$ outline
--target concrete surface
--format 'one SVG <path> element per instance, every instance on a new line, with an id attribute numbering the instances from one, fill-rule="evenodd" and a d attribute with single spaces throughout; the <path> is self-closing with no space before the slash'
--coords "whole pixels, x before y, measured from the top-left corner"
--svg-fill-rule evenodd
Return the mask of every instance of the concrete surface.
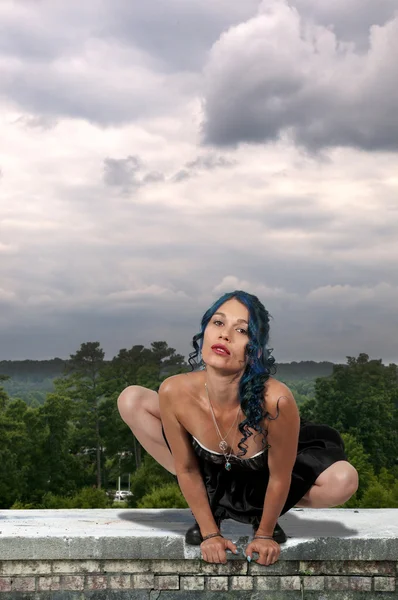
<path id="1" fill-rule="evenodd" d="M 0 510 L 0 560 L 90 559 L 194 559 L 200 557 L 199 547 L 186 546 L 184 539 L 185 531 L 193 522 L 190 510 L 160 509 L 76 509 L 72 510 Z M 280 560 L 396 560 L 398 556 L 398 509 L 305 509 L 295 508 L 278 520 L 290 539 L 282 546 Z M 222 525 L 223 534 L 236 542 L 239 548 L 244 548 L 251 537 L 251 526 L 225 520 Z"/>

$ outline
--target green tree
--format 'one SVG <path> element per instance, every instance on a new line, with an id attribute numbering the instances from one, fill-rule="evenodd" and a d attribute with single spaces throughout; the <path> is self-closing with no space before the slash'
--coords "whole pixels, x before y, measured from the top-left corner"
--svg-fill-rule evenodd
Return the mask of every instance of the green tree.
<path id="1" fill-rule="evenodd" d="M 40 413 L 40 409 L 37 408 L 27 407 L 23 401 L 15 401 L 24 405 L 23 421 L 25 430 L 24 434 L 25 440 L 23 446 L 20 447 L 21 456 L 20 461 L 21 468 L 20 472 L 24 482 L 22 497 L 33 501 L 38 501 L 47 490 L 48 482 L 48 472 L 46 463 L 47 457 L 44 448 L 45 441 L 47 437 L 47 431 L 43 424 Z"/>
<path id="2" fill-rule="evenodd" d="M 398 508 L 398 484 L 394 488 L 386 488 L 380 481 L 376 480 L 367 488 L 359 504 L 359 508 Z"/>
<path id="3" fill-rule="evenodd" d="M 46 471 L 43 464 L 43 440 L 46 434 L 41 425 L 39 410 L 30 408 L 21 400 L 18 399 L 6 402 L 5 409 L 0 412 L 0 436 L 2 441 L 0 449 L 0 502 L 3 507 L 7 508 L 18 498 L 26 502 L 30 497 L 35 500 L 40 497 L 46 487 Z"/>
<path id="4" fill-rule="evenodd" d="M 8 395 L 4 389 L 4 387 L 0 386 L 0 411 L 4 411 L 9 400 L 9 396 Z M 0 374 L 0 382 L 8 381 L 9 377 L 10 376 Z"/>
<path id="5" fill-rule="evenodd" d="M 96 488 L 85 487 L 76 494 L 72 499 L 72 508 L 109 508 L 111 504 L 110 500 L 107 496 L 104 490 Z"/>
<path id="6" fill-rule="evenodd" d="M 22 423 L 16 420 L 8 413 L 7 409 L 10 401 L 8 395 L 1 386 L 0 389 L 0 491 L 0 508 L 8 508 L 20 492 L 22 487 L 22 481 L 19 475 L 19 466 L 18 453 L 15 445 L 20 444 L 20 440 L 24 439 L 24 428 Z M 0 375 L 0 380 L 4 381 L 7 377 Z"/>
<path id="7" fill-rule="evenodd" d="M 124 472 L 131 472 L 135 469 L 139 469 L 142 461 L 142 447 L 129 428 L 121 419 L 116 406 L 117 398 L 123 389 L 131 385 L 139 385 L 152 390 L 157 390 L 161 382 L 170 375 L 178 373 L 187 368 L 183 356 L 179 354 L 164 341 L 157 341 L 152 343 L 150 348 L 146 348 L 142 345 L 134 345 L 130 350 L 122 349 L 105 368 L 105 374 L 106 398 L 100 407 L 104 444 L 107 450 L 107 464 L 110 470 L 110 476 L 114 477 L 119 471 L 119 467 L 123 467 Z"/>
<path id="8" fill-rule="evenodd" d="M 176 353 L 175 349 L 168 346 L 167 342 L 163 341 L 151 342 L 151 350 L 154 362 L 160 369 L 166 369 L 175 374 L 181 371 L 187 366 L 183 355 L 177 354 Z"/>
<path id="9" fill-rule="evenodd" d="M 105 379 L 107 383 L 106 390 L 106 395 L 109 397 L 113 395 L 118 394 L 126 387 L 133 384 L 137 384 L 137 373 L 140 368 L 152 363 L 152 354 L 150 350 L 142 345 L 135 345 L 130 349 L 121 349 L 117 355 L 105 366 L 106 372 Z"/>
<path id="10" fill-rule="evenodd" d="M 343 433 L 342 437 L 345 447 L 345 451 L 349 462 L 355 467 L 358 472 L 359 482 L 358 490 L 356 492 L 344 505 L 344 507 L 349 508 L 358 506 L 358 502 L 362 497 L 367 488 L 376 480 L 373 467 L 361 443 L 356 439 L 354 435 L 347 433 Z"/>
<path id="11" fill-rule="evenodd" d="M 111 397 L 106 399 L 101 403 L 100 410 L 102 429 L 102 438 L 106 451 L 106 461 L 105 465 L 106 481 L 116 482 L 119 475 L 131 473 L 140 468 L 142 459 L 142 450 L 140 445 L 132 433 L 130 429 L 121 418 L 117 408 L 117 393 Z"/>
<path id="12" fill-rule="evenodd" d="M 101 488 L 102 480 L 102 452 L 100 414 L 100 404 L 103 399 L 106 386 L 104 378 L 104 352 L 100 346 L 99 342 L 82 343 L 80 348 L 76 353 L 71 355 L 66 368 L 65 378 L 56 381 L 56 389 L 59 394 L 68 395 L 76 404 L 76 420 L 75 443 L 80 450 L 89 454 L 92 448 L 95 452 L 95 468 L 97 488 Z"/>
<path id="13" fill-rule="evenodd" d="M 147 453 L 144 458 L 141 466 L 134 474 L 131 480 L 131 491 L 133 496 L 128 499 L 129 505 L 132 507 L 137 507 L 142 498 L 153 491 L 171 483 L 175 483 L 176 478 L 158 463 Z"/>
<path id="14" fill-rule="evenodd" d="M 377 473 L 383 466 L 389 469 L 396 463 L 398 456 L 398 377 L 397 366 L 393 364 L 388 366 L 383 365 L 381 360 L 370 360 L 366 354 L 360 354 L 358 358 L 347 357 L 347 365 L 335 365 L 331 377 L 316 379 L 315 398 L 307 400 L 300 408 L 301 415 L 311 421 L 328 424 L 342 433 L 351 433 L 362 445 Z"/>
<path id="15" fill-rule="evenodd" d="M 151 492 L 142 497 L 140 501 L 136 504 L 138 508 L 187 508 L 188 505 L 177 483 L 170 483 L 158 488 L 153 488 Z"/>
<path id="16" fill-rule="evenodd" d="M 75 406 L 70 396 L 51 393 L 47 395 L 46 401 L 40 409 L 40 413 L 42 421 L 42 427 L 46 429 L 47 434 L 43 442 L 43 451 L 47 475 L 47 482 L 46 491 L 55 494 L 68 494 L 84 484 L 84 470 L 78 456 L 71 453 L 71 445 L 74 428 L 74 418 Z"/>

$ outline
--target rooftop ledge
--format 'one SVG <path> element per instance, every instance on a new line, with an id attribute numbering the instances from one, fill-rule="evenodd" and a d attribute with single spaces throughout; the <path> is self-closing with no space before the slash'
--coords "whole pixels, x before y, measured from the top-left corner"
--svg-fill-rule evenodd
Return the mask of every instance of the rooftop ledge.
<path id="1" fill-rule="evenodd" d="M 75 509 L 71 510 L 0 510 L 0 560 L 108 559 L 200 559 L 200 548 L 186 545 L 184 539 L 185 530 L 194 523 L 189 509 Z M 280 560 L 398 560 L 398 509 L 296 509 L 291 510 L 278 520 L 288 536 L 287 542 L 281 546 Z M 233 541 L 242 549 L 251 538 L 251 526 L 228 520 L 222 523 L 222 533 Z M 230 558 L 236 559 L 231 553 Z"/>
<path id="2" fill-rule="evenodd" d="M 0 600 L 150 600 L 223 599 L 258 600 L 271 598 L 275 600 L 371 600 L 382 597 L 386 600 L 398 600 L 398 509 L 296 509 L 291 510 L 278 520 L 289 538 L 281 547 L 280 558 L 275 564 L 267 567 L 246 561 L 243 552 L 251 536 L 251 526 L 225 520 L 222 525 L 222 533 L 238 545 L 239 555 L 228 554 L 227 564 L 207 564 L 200 558 L 200 548 L 185 545 L 184 534 L 193 521 L 189 510 L 160 509 L 30 510 L 0 510 Z"/>

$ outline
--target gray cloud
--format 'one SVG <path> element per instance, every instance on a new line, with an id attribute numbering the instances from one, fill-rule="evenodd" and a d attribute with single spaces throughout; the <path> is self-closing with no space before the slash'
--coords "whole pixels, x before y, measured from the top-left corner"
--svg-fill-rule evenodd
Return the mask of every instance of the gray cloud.
<path id="1" fill-rule="evenodd" d="M 113 36 L 128 44 L 132 42 L 156 58 L 161 66 L 170 70 L 197 70 L 202 67 L 209 49 L 223 31 L 249 17 L 255 13 L 260 0 L 247 0 L 243 3 L 238 0 L 220 0 L 215 4 L 192 0 L 188 5 L 178 0 L 170 0 L 166 6 L 162 0 L 153 0 L 143 3 L 127 3 L 121 0 L 106 3 L 106 23 L 101 35 L 108 37 Z"/>
<path id="2" fill-rule="evenodd" d="M 12 292 L 2 294 L 0 358 L 68 356 L 85 340 L 100 340 L 109 357 L 123 347 L 164 339 L 186 356 L 192 336 L 198 329 L 200 317 L 213 300 L 225 291 L 242 287 L 259 295 L 273 316 L 271 341 L 278 360 L 328 359 L 337 361 L 361 351 L 392 360 L 396 346 L 394 330 L 398 277 L 394 257 L 380 262 L 376 251 L 380 241 L 373 231 L 374 221 L 359 213 L 344 222 L 344 234 L 351 244 L 330 249 L 327 243 L 339 217 L 339 211 L 323 210 L 318 199 L 298 196 L 281 200 L 270 199 L 262 209 L 247 210 L 246 204 L 224 211 L 216 205 L 193 213 L 191 207 L 155 204 L 147 205 L 138 198 L 136 205 L 118 203 L 111 193 L 129 181 L 130 169 L 135 173 L 142 161 L 129 157 L 111 164 L 114 169 L 107 193 L 99 188 L 89 193 L 96 199 L 95 210 L 82 206 L 74 188 L 65 191 L 73 216 L 70 227 L 29 238 L 25 235 L 19 253 L 8 256 L 7 263 L 2 265 L 2 280 Z M 284 243 L 276 235 L 278 231 L 286 232 L 289 227 L 295 230 Z M 386 246 L 395 238 L 394 227 L 384 233 Z M 90 226 L 90 236 L 83 235 L 81 228 L 87 222 Z M 364 247 L 353 253 L 359 240 L 364 240 Z M 300 209 L 308 218 L 300 218 Z M 311 238 L 319 234 L 312 246 Z M 28 266 L 35 263 L 34 273 Z"/>
<path id="3" fill-rule="evenodd" d="M 3 69 L 0 87 L 0 94 L 12 101 L 26 111 L 52 119 L 63 117 L 83 118 L 88 121 L 107 125 L 120 124 L 173 110 L 186 101 L 187 93 L 184 89 L 182 79 L 175 81 L 173 85 L 167 85 L 166 81 L 155 73 L 133 64 L 129 66 L 117 64 L 117 56 L 113 60 L 111 54 L 106 57 L 106 48 L 101 48 L 97 54 L 93 53 L 77 69 L 72 59 L 61 66 L 55 63 L 38 63 L 33 66 L 23 63 L 12 63 L 8 69 Z M 102 61 L 109 63 L 102 65 Z"/>
<path id="4" fill-rule="evenodd" d="M 150 116 L 179 110 L 198 90 L 199 77 L 188 73 L 200 70 L 207 56 L 208 50 L 226 28 L 248 17 L 256 11 L 258 0 L 248 0 L 243 4 L 237 0 L 221 0 L 217 6 L 195 0 L 183 6 L 180 0 L 170 0 L 166 6 L 161 0 L 153 0 L 143 3 L 127 3 L 122 0 L 94 0 L 84 3 L 73 0 L 65 4 L 44 0 L 40 2 L 7 3 L 2 7 L 0 37 L 0 94 L 27 112 L 52 118 L 69 116 L 107 125 L 119 124 Z"/>
<path id="5" fill-rule="evenodd" d="M 192 173 L 186 169 L 181 169 L 173 175 L 172 180 L 177 183 L 188 179 L 192 176 Z"/>
<path id="6" fill-rule="evenodd" d="M 104 183 L 110 187 L 116 188 L 124 193 L 128 193 L 147 184 L 163 182 L 165 176 L 161 173 L 152 171 L 145 173 L 143 171 L 145 167 L 141 160 L 136 156 L 130 155 L 123 159 L 104 158 L 103 177 Z"/>
<path id="7" fill-rule="evenodd" d="M 211 153 L 207 153 L 198 156 L 193 160 L 186 163 L 183 168 L 176 172 L 171 179 L 175 182 L 181 182 L 199 174 L 201 171 L 210 171 L 222 167 L 232 167 L 237 164 L 235 160 Z"/>
<path id="8" fill-rule="evenodd" d="M 44 115 L 31 116 L 27 115 L 22 115 L 15 120 L 16 125 L 20 123 L 26 127 L 32 129 L 38 129 L 43 131 L 48 130 L 53 128 L 57 125 L 57 121 L 55 118 Z"/>
<path id="9" fill-rule="evenodd" d="M 85 340 L 100 340 L 109 358 L 123 347 L 164 339 L 185 355 L 204 311 L 223 292 L 241 287 L 259 295 L 273 316 L 271 342 L 278 360 L 329 359 L 343 362 L 345 355 L 364 351 L 375 357 L 398 361 L 396 350 L 398 272 L 396 267 L 398 215 L 394 157 L 370 149 L 394 147 L 396 88 L 393 78 L 397 34 L 390 0 L 379 6 L 369 0 L 338 2 L 295 0 L 295 10 L 269 0 L 256 15 L 257 1 L 224 0 L 214 3 L 169 1 L 166 8 L 159 0 L 140 3 L 104 0 L 88 2 L 2 2 L 0 10 L 4 26 L 0 40 L 0 85 L 5 113 L 0 132 L 5 148 L 0 253 L 0 359 L 66 357 Z M 223 145 L 249 141 L 248 145 L 230 151 L 198 148 L 197 127 L 202 112 L 199 100 L 203 90 L 206 141 Z M 347 149 L 322 150 L 329 144 L 356 145 L 370 150 L 369 154 Z M 283 142 L 252 148 L 249 142 L 271 142 L 282 136 Z M 297 151 L 291 141 L 310 149 Z M 206 64 L 204 79 L 199 71 Z"/>
<path id="10" fill-rule="evenodd" d="M 199 169 L 212 170 L 218 167 L 226 167 L 233 166 L 237 162 L 226 158 L 222 156 L 219 156 L 212 154 L 199 155 L 195 160 L 186 163 L 186 168 L 191 169 Z"/>
<path id="11" fill-rule="evenodd" d="M 0 53 L 30 61 L 45 61 L 80 53 L 89 40 L 95 39 L 141 49 L 144 60 L 153 57 L 159 68 L 169 71 L 196 70 L 201 68 L 211 46 L 223 31 L 256 13 L 260 0 L 247 0 L 243 3 L 238 0 L 219 0 L 217 4 L 191 0 L 189 4 L 176 0 L 169 0 L 166 6 L 162 0 L 149 0 L 145 3 L 129 2 L 122 0 L 92 0 L 86 3 L 71 0 L 66 4 L 45 0 L 24 3 L 19 0 L 18 7 L 9 1 L 9 8 L 3 8 L 0 36 Z"/>
<path id="12" fill-rule="evenodd" d="M 258 16 L 224 34 L 214 47 L 206 70 L 205 117 L 203 128 L 205 142 L 224 146 L 244 142 L 265 143 L 284 136 L 291 138 L 311 151 L 334 146 L 349 146 L 372 150 L 398 150 L 398 121 L 395 108 L 398 103 L 398 77 L 394 66 L 398 56 L 398 16 L 380 26 L 371 28 L 369 50 L 365 53 L 356 51 L 354 45 L 340 41 L 330 30 L 307 19 L 283 2 L 263 2 Z"/>
<path id="13" fill-rule="evenodd" d="M 380 3 L 373 0 L 350 0 L 331 2 L 324 0 L 316 2 L 312 0 L 289 0 L 289 4 L 294 7 L 304 16 L 312 19 L 317 23 L 334 31 L 338 39 L 355 45 L 359 51 L 364 52 L 369 49 L 369 32 L 372 26 L 381 26 L 396 16 L 398 9 L 397 0 L 384 0 Z"/>
<path id="14" fill-rule="evenodd" d="M 143 176 L 143 181 L 142 179 L 143 184 L 152 183 L 156 183 L 163 182 L 165 179 L 164 174 L 161 173 L 156 171 L 152 171 L 154 172 L 150 172 Z"/>
<path id="15" fill-rule="evenodd" d="M 9 325 L 2 328 L 0 357 L 6 359 L 14 358 L 68 356 L 84 341 L 100 340 L 109 358 L 123 347 L 164 339 L 187 356 L 193 334 L 198 331 L 201 316 L 211 303 L 224 292 L 242 288 L 258 295 L 273 316 L 271 327 L 271 344 L 275 349 L 274 353 L 278 361 L 291 360 L 325 359 L 343 362 L 345 355 L 356 355 L 363 351 L 386 360 L 397 360 L 395 333 L 398 322 L 395 307 L 398 294 L 398 287 L 363 285 L 356 286 L 326 285 L 302 293 L 294 292 L 296 278 L 315 281 L 316 275 L 323 271 L 325 281 L 340 278 L 330 262 L 329 278 L 325 275 L 326 263 L 313 264 L 287 261 L 285 257 L 264 254 L 256 259 L 253 253 L 246 254 L 218 246 L 214 252 L 204 254 L 202 267 L 192 259 L 199 248 L 195 243 L 194 248 L 187 246 L 186 258 L 191 260 L 191 278 L 188 283 L 186 275 L 170 277 L 170 272 L 161 276 L 162 264 L 157 264 L 156 283 L 135 290 L 127 284 L 118 292 L 107 292 L 103 277 L 107 269 L 96 269 L 96 276 L 100 278 L 95 295 L 85 300 L 78 294 L 74 305 L 65 305 L 54 299 L 24 306 L 24 318 L 18 317 L 20 311 L 7 312 Z M 290 289 L 276 287 L 275 280 L 278 269 L 283 272 L 283 283 L 289 282 Z M 231 271 L 226 271 L 225 252 L 229 252 L 229 265 L 236 261 Z M 162 288 L 162 280 L 169 279 L 169 290 Z M 180 245 L 178 251 L 184 254 L 185 248 Z M 150 270 L 146 277 L 149 281 L 152 275 Z M 111 281 L 110 287 L 115 288 L 115 282 Z"/>
<path id="16" fill-rule="evenodd" d="M 1 7 L 0 36 L 0 54 L 7 57 L 32 62 L 53 60 L 64 54 L 81 48 L 82 38 L 82 21 L 76 20 L 73 28 L 69 28 L 67 20 L 56 19 L 54 12 L 55 2 L 52 6 L 47 2 L 23 2 L 19 0 L 18 4 L 4 0 Z"/>
<path id="17" fill-rule="evenodd" d="M 126 159 L 120 159 L 108 158 L 104 159 L 104 180 L 105 184 L 111 187 L 116 187 L 128 190 L 139 185 L 140 183 L 137 179 L 137 175 L 142 166 L 137 156 L 128 156 Z"/>

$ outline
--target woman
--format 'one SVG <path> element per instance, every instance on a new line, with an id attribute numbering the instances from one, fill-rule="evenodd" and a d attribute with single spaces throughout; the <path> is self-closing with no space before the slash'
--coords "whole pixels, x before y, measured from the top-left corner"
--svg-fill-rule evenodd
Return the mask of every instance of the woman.
<path id="1" fill-rule="evenodd" d="M 201 355 L 201 369 L 170 377 L 160 385 L 159 393 L 137 386 L 130 386 L 123 391 L 118 400 L 120 414 L 145 449 L 165 468 L 177 476 L 179 485 L 197 522 L 187 533 L 186 541 L 200 544 L 203 558 L 206 562 L 226 563 L 226 549 L 237 552 L 235 544 L 221 535 L 220 524 L 223 519 L 230 518 L 253 525 L 255 535 L 245 550 L 248 561 L 256 551 L 259 564 L 268 565 L 276 562 L 280 554 L 279 543 L 287 539 L 277 523 L 278 517 L 294 506 L 316 508 L 336 506 L 348 500 L 358 487 L 358 472 L 347 461 L 342 440 L 337 431 L 325 425 L 315 425 L 301 421 L 296 403 L 288 387 L 271 376 L 271 368 L 274 361 L 267 348 L 269 333 L 269 314 L 257 297 L 242 291 L 236 291 L 222 296 L 203 316 L 201 331 L 193 339 L 194 352 L 190 356 L 190 365 Z"/>

